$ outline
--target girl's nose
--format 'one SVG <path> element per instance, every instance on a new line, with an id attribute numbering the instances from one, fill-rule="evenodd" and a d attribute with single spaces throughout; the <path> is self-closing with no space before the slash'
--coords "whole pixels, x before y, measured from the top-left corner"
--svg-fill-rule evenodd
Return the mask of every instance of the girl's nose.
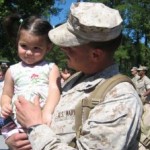
<path id="1" fill-rule="evenodd" d="M 30 50 L 26 50 L 26 55 L 32 55 L 32 51 L 29 49 Z"/>

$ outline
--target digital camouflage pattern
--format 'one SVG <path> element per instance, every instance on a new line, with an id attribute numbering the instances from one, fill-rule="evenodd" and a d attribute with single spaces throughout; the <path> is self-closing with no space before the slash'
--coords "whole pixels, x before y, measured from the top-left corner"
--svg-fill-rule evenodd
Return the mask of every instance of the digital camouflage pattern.
<path id="1" fill-rule="evenodd" d="M 150 80 L 145 74 L 143 77 L 137 80 L 136 88 L 137 87 L 138 94 L 142 96 L 146 91 L 150 89 Z M 145 99 L 148 101 L 150 101 L 150 96 L 147 96 Z"/>
<path id="2" fill-rule="evenodd" d="M 62 46 L 67 47 L 81 45 L 89 43 L 91 41 L 108 41 L 114 39 L 120 35 L 122 28 L 122 21 L 123 21 L 120 15 L 118 10 L 110 8 L 107 6 L 101 3 L 81 2 L 77 3 L 73 3 L 70 8 L 70 13 L 67 22 L 54 29 L 49 31 L 49 37 L 53 43 L 54 43 L 59 46 Z"/>
<path id="3" fill-rule="evenodd" d="M 136 91 L 130 83 L 124 82 L 116 86 L 111 90 L 107 94 L 104 101 L 96 106 L 95 108 L 90 111 L 89 117 L 86 121 L 84 118 L 84 109 L 82 119 L 83 123 L 83 127 L 82 131 L 83 135 L 76 141 L 77 145 L 76 149 L 83 150 L 87 150 L 91 149 L 98 150 L 136 150 L 138 145 L 136 138 L 140 127 L 140 120 L 142 112 L 142 104 L 140 99 Z M 100 84 L 105 81 L 105 79 L 109 78 L 119 73 L 117 65 L 113 65 L 104 70 L 104 71 L 91 76 L 82 76 L 82 74 L 72 80 L 64 87 L 60 101 L 55 110 L 52 121 L 51 128 L 45 125 L 40 125 L 33 129 L 29 136 L 33 149 L 34 150 L 42 150 L 40 149 L 49 150 L 51 149 L 56 150 L 70 150 L 75 149 L 67 145 L 76 137 L 75 128 L 75 107 L 83 98 L 88 97 L 91 92 L 97 84 Z M 77 84 L 75 84 L 79 77 L 81 82 Z"/>

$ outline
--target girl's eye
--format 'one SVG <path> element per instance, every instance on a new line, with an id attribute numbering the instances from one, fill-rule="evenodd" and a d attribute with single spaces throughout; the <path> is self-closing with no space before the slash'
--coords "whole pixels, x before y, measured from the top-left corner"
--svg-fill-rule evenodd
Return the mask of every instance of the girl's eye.
<path id="1" fill-rule="evenodd" d="M 27 45 L 23 44 L 20 44 L 20 45 L 23 49 L 27 49 Z"/>
<path id="2" fill-rule="evenodd" d="M 34 51 L 37 52 L 37 51 L 41 51 L 41 48 L 37 47 L 34 47 Z"/>

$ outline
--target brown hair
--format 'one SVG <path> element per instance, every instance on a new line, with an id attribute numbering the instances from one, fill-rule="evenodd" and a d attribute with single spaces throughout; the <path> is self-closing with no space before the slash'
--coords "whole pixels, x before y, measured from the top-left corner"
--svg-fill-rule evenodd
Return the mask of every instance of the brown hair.
<path id="1" fill-rule="evenodd" d="M 48 32 L 52 29 L 52 27 L 49 22 L 37 16 L 32 16 L 28 18 L 24 19 L 23 19 L 17 14 L 13 14 L 13 15 L 6 17 L 4 21 L 4 25 L 9 36 L 11 37 L 15 37 L 16 41 L 17 39 L 17 42 L 20 37 L 20 32 L 21 30 L 25 30 L 29 31 L 35 35 L 42 36 L 46 36 L 47 41 L 51 42 L 50 41 L 50 40 L 48 36 Z"/>

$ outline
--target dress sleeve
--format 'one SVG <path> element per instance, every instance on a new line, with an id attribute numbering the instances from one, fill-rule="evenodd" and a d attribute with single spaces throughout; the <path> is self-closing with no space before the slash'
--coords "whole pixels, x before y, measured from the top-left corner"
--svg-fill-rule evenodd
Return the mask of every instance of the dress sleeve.
<path id="1" fill-rule="evenodd" d="M 53 62 L 49 63 L 49 69 L 51 70 L 55 64 L 56 63 L 51 63 Z"/>

